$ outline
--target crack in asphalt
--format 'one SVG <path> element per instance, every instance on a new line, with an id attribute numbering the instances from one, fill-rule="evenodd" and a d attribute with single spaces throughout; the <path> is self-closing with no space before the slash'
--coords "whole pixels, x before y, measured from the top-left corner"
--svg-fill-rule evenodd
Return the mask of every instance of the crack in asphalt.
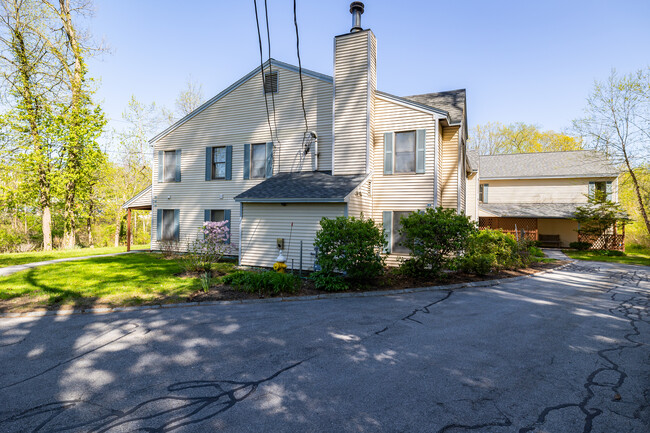
<path id="1" fill-rule="evenodd" d="M 0 421 L 0 425 L 15 422 L 23 421 L 45 414 L 50 414 L 31 431 L 38 432 L 63 413 L 82 404 L 90 404 L 112 412 L 87 422 L 56 428 L 60 432 L 81 429 L 89 432 L 104 433 L 128 424 L 144 421 L 153 421 L 161 416 L 170 415 L 175 416 L 168 421 L 160 420 L 157 427 L 139 427 L 137 430 L 154 433 L 165 433 L 208 420 L 228 410 L 251 396 L 261 384 L 267 382 L 313 358 L 315 355 L 285 367 L 262 379 L 253 381 L 238 381 L 226 380 L 178 382 L 166 387 L 169 394 L 144 401 L 127 410 L 121 411 L 109 408 L 81 399 L 66 400 L 40 405 Z M 194 397 L 177 394 L 189 390 L 208 390 L 207 395 Z M 155 410 L 160 403 L 177 404 L 177 406 L 162 410 Z"/>
<path id="2" fill-rule="evenodd" d="M 645 345 L 631 338 L 641 335 L 636 322 L 650 323 L 648 319 L 642 317 L 642 307 L 646 317 L 650 298 L 646 294 L 636 291 L 636 296 L 629 296 L 624 299 L 618 300 L 626 294 L 620 293 L 620 289 L 640 288 L 641 283 L 649 283 L 650 279 L 645 275 L 640 275 L 638 271 L 630 272 L 608 272 L 608 280 L 613 280 L 617 284 L 607 289 L 605 293 L 610 293 L 610 299 L 619 304 L 607 310 L 613 315 L 618 315 L 626 318 L 632 330 L 622 337 L 631 344 L 621 344 L 597 351 L 597 355 L 608 364 L 592 371 L 587 377 L 583 386 L 588 394 L 578 403 L 566 403 L 544 408 L 534 423 L 519 429 L 519 433 L 528 433 L 533 431 L 544 424 L 550 412 L 572 407 L 578 408 L 584 415 L 583 433 L 588 433 L 592 431 L 594 419 L 603 413 L 603 409 L 596 407 L 587 408 L 595 394 L 593 387 L 598 386 L 610 388 L 615 395 L 617 395 L 627 376 L 620 366 L 606 355 L 612 352 L 621 352 L 626 349 L 635 349 Z M 600 383 L 596 380 L 598 375 L 605 371 L 617 373 L 618 378 L 613 385 Z M 649 405 L 640 405 L 633 414 L 634 418 L 639 419 L 642 411 Z M 600 271 L 600 268 L 591 268 L 592 271 Z M 643 395 L 646 395 L 650 390 L 646 390 Z"/>
<path id="3" fill-rule="evenodd" d="M 427 314 L 431 314 L 430 308 L 435 305 L 440 303 L 448 299 L 452 294 L 454 290 L 449 290 L 444 297 L 428 304 L 423 307 L 418 308 L 414 309 L 411 313 L 402 318 L 395 321 L 389 325 L 380 330 L 375 332 L 374 335 L 379 335 L 384 332 L 391 328 L 400 321 L 404 321 L 408 320 L 420 324 L 424 323 L 413 318 L 413 317 L 419 313 Z"/>

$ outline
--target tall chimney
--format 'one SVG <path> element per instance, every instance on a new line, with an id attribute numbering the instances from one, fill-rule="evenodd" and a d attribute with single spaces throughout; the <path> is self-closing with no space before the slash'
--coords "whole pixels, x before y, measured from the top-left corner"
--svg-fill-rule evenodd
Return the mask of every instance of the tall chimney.
<path id="1" fill-rule="evenodd" d="M 369 173 L 372 167 L 374 122 L 371 121 L 374 115 L 374 104 L 376 85 L 376 41 L 371 29 L 362 30 L 360 17 L 364 9 L 363 2 L 354 2 L 349 6 L 353 17 L 353 27 L 350 32 L 335 37 L 334 46 L 334 70 L 333 83 L 334 87 L 333 116 L 333 161 L 332 170 L 334 175 L 348 175 Z"/>
<path id="2" fill-rule="evenodd" d="M 364 4 L 359 1 L 355 1 L 350 4 L 350 12 L 352 15 L 352 27 L 350 32 L 357 32 L 362 30 L 361 23 L 361 16 L 364 12 Z"/>

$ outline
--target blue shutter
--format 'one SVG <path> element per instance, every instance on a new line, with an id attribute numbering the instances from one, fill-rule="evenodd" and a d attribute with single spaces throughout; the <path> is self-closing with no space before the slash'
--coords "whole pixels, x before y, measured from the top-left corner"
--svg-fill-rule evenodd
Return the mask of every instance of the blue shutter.
<path id="1" fill-rule="evenodd" d="M 180 210 L 175 208 L 174 213 L 174 239 L 175 241 L 179 241 L 179 229 L 180 223 L 179 218 Z"/>
<path id="2" fill-rule="evenodd" d="M 157 212 L 157 222 L 156 220 L 157 228 L 157 236 L 156 240 L 160 241 L 162 237 L 162 209 L 158 209 Z"/>
<path id="3" fill-rule="evenodd" d="M 244 171 L 243 178 L 245 179 L 249 179 L 250 177 L 250 145 L 251 144 L 247 143 L 244 146 Z"/>
<path id="4" fill-rule="evenodd" d="M 204 212 L 204 222 L 208 222 L 211 221 L 211 210 L 209 209 L 205 209 Z"/>
<path id="5" fill-rule="evenodd" d="M 607 181 L 606 184 L 606 198 L 608 201 L 612 201 L 612 195 L 613 197 L 612 190 L 612 181 Z"/>
<path id="6" fill-rule="evenodd" d="M 159 151 L 158 154 L 158 182 L 161 183 L 163 182 L 164 153 L 163 151 Z"/>
<path id="7" fill-rule="evenodd" d="M 273 176 L 273 142 L 267 142 L 266 145 L 266 177 L 269 178 Z"/>
<path id="8" fill-rule="evenodd" d="M 230 145 L 226 147 L 226 172 L 225 179 L 227 180 L 231 180 L 232 178 L 232 146 Z"/>
<path id="9" fill-rule="evenodd" d="M 593 199 L 595 196 L 595 182 L 589 182 L 588 191 L 588 197 L 589 199 Z"/>
<path id="10" fill-rule="evenodd" d="M 181 150 L 177 149 L 175 154 L 176 156 L 176 161 L 175 180 L 177 182 L 181 182 Z"/>
<path id="11" fill-rule="evenodd" d="M 385 243 L 384 250 L 385 253 L 390 253 L 392 244 L 392 211 L 385 211 L 382 213 L 383 219 L 383 231 L 385 239 Z"/>
<path id="12" fill-rule="evenodd" d="M 426 129 L 418 129 L 416 132 L 416 173 L 425 173 L 425 160 L 426 138 Z"/>
<path id="13" fill-rule="evenodd" d="M 489 184 L 484 184 L 483 189 L 483 203 L 487 204 L 488 202 L 488 196 Z"/>
<path id="14" fill-rule="evenodd" d="M 212 179 L 212 168 L 213 148 L 211 147 L 206 147 L 205 166 L 205 180 L 208 181 Z"/>
<path id="15" fill-rule="evenodd" d="M 231 210 L 229 209 L 225 209 L 224 212 L 224 220 L 227 221 L 227 226 L 229 231 L 229 235 L 228 239 L 226 243 L 229 244 L 230 244 L 230 242 L 232 234 L 230 230 L 231 230 Z"/>
<path id="16" fill-rule="evenodd" d="M 393 174 L 393 132 L 389 132 L 384 134 L 384 174 L 387 175 Z"/>

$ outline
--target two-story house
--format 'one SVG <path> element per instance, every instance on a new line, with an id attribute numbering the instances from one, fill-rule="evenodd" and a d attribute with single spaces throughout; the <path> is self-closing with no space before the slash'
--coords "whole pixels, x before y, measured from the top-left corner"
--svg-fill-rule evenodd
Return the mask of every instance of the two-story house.
<path id="1" fill-rule="evenodd" d="M 606 193 L 609 200 L 618 202 L 618 180 L 619 172 L 608 160 L 605 155 L 592 151 L 569 151 L 563 152 L 528 153 L 486 156 L 480 156 L 479 169 L 478 210 L 480 227 L 500 229 L 506 231 L 523 230 L 536 239 L 552 236 L 556 239 L 559 234 L 559 246 L 566 247 L 571 243 L 578 240 L 578 223 L 571 219 L 577 206 L 584 205 L 597 190 Z"/>
<path id="2" fill-rule="evenodd" d="M 271 266 L 278 255 L 277 242 L 279 238 L 289 265 L 311 269 L 314 263 L 313 241 L 322 217 L 352 216 L 372 218 L 383 226 L 388 239 L 389 265 L 406 252 L 399 244 L 399 219 L 406 213 L 431 206 L 442 206 L 462 212 L 465 208 L 466 178 L 470 172 L 465 150 L 467 136 L 466 97 L 464 90 L 400 97 L 377 90 L 377 45 L 374 32 L 361 28 L 360 19 L 364 4 L 355 1 L 351 6 L 353 25 L 351 32 L 334 37 L 334 74 L 330 76 L 273 60 L 257 68 L 152 139 L 154 163 L 152 188 L 126 203 L 125 208 L 152 208 L 152 250 L 159 250 L 162 242 L 175 241 L 182 250 L 194 238 L 205 220 L 229 220 L 233 243 L 242 265 Z"/>

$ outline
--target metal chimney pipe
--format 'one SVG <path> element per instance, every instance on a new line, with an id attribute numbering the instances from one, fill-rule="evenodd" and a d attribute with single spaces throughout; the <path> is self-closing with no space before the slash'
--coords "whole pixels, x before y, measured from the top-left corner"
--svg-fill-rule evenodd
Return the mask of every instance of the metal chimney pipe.
<path id="1" fill-rule="evenodd" d="M 355 1 L 350 4 L 350 12 L 352 15 L 352 27 L 350 32 L 358 32 L 362 30 L 361 23 L 361 16 L 364 11 L 364 4 L 359 1 Z"/>

